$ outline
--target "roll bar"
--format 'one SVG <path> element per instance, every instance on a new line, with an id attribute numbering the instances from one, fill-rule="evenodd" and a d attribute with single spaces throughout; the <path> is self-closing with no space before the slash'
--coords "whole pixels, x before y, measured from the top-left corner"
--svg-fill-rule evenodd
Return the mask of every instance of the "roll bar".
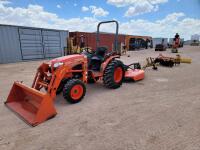
<path id="1" fill-rule="evenodd" d="M 100 27 L 102 24 L 113 23 L 117 24 L 116 25 L 116 30 L 114 44 L 114 51 L 118 51 L 117 50 L 118 36 L 119 26 L 118 22 L 114 20 L 110 20 L 112 21 L 103 21 L 98 24 L 97 29 L 96 39 L 97 43 L 96 41 L 96 47 L 99 47 L 100 39 L 99 37 Z"/>

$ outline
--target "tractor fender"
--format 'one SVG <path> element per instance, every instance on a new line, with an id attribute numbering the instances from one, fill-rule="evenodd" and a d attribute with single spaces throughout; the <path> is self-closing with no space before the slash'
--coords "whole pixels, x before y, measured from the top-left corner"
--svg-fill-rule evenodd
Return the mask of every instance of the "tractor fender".
<path id="1" fill-rule="evenodd" d="M 104 72 L 104 71 L 106 67 L 110 62 L 116 58 L 120 58 L 120 56 L 118 55 L 114 55 L 116 56 L 110 56 L 110 57 L 105 60 L 107 61 L 104 61 L 101 65 L 100 71 L 103 72 Z"/>

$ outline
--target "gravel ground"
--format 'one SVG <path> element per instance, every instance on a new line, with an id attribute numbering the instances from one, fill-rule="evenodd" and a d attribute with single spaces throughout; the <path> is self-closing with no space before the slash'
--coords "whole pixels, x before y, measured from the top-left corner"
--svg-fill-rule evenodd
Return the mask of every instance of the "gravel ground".
<path id="1" fill-rule="evenodd" d="M 4 106 L 4 103 L 14 80 L 23 80 L 27 85 L 31 85 L 37 67 L 42 61 L 37 61 L 8 64 L 1 64 L 0 67 L 0 125 L 0 149 L 17 150 L 29 149 L 32 150 L 93 150 L 200 150 L 200 55 L 200 47 L 196 47 L 184 46 L 186 47 L 179 49 L 181 56 L 192 58 L 192 64 L 182 64 L 173 68 L 159 67 L 157 72 L 150 68 L 146 69 L 146 76 L 144 80 L 138 82 L 124 83 L 121 88 L 114 90 L 107 89 L 100 83 L 92 85 L 87 85 L 87 92 L 84 100 L 80 103 L 73 105 L 68 104 L 62 97 L 62 94 L 57 96 L 55 103 L 58 115 L 34 128 L 30 127 Z M 130 52 L 131 57 L 122 56 L 122 60 L 126 63 L 137 62 L 144 63 L 145 58 L 150 56 L 153 57 L 158 56 L 159 52 L 152 50 L 145 50 Z M 162 53 L 168 56 L 175 56 L 175 54 L 170 53 L 170 49 Z"/>

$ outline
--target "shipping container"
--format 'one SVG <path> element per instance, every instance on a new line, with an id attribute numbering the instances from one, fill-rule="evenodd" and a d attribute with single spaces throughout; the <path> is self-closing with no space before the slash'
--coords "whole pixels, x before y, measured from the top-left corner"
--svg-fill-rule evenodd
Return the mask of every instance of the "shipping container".
<path id="1" fill-rule="evenodd" d="M 93 49 L 94 50 L 96 50 L 96 44 L 97 46 L 96 37 L 96 32 L 91 33 L 89 32 L 70 32 L 69 35 L 70 38 L 73 38 L 73 43 L 74 47 L 76 45 L 80 47 L 84 46 L 85 47 L 89 47 Z M 109 33 L 103 33 L 101 32 L 99 36 L 100 41 L 99 44 L 101 46 L 106 46 L 110 52 L 111 51 L 114 49 L 114 44 L 115 34 Z M 125 35 L 121 34 L 119 34 L 118 37 L 118 49 L 120 49 L 121 44 L 125 44 Z M 83 43 L 85 44 L 80 44 Z"/>
<path id="2" fill-rule="evenodd" d="M 153 44 L 152 37 L 148 36 L 144 36 L 130 35 L 126 35 L 125 42 L 125 46 L 126 44 L 127 49 L 131 51 L 132 50 L 137 50 L 147 48 L 145 49 L 149 48 L 152 48 L 153 46 Z"/>
<path id="3" fill-rule="evenodd" d="M 162 42 L 163 41 L 164 45 L 166 47 L 168 46 L 168 38 L 153 38 L 153 46 L 155 48 L 155 47 L 157 44 L 161 44 Z M 164 40 L 164 41 L 163 40 Z"/>
<path id="4" fill-rule="evenodd" d="M 2 25 L 0 25 L 0 63 L 8 63 L 15 62 L 32 60 L 39 59 L 45 59 L 57 57 L 65 55 L 64 54 L 64 48 L 68 46 L 66 40 L 68 36 L 68 31 L 64 30 L 47 29 L 43 28 L 26 27 L 22 26 Z"/>

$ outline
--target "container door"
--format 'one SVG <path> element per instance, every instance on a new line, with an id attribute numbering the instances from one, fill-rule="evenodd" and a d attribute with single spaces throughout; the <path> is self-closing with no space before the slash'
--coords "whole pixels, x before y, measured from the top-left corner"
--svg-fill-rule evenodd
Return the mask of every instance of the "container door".
<path id="1" fill-rule="evenodd" d="M 44 58 L 43 46 L 42 41 L 41 30 L 37 29 L 27 28 L 19 28 L 19 37 L 21 50 L 22 58 L 23 60 L 38 59 Z"/>
<path id="2" fill-rule="evenodd" d="M 62 56 L 61 39 L 60 36 L 60 32 L 58 31 L 47 30 L 43 30 L 42 33 L 43 38 L 44 52 L 45 58 L 51 58 L 58 57 Z"/>

